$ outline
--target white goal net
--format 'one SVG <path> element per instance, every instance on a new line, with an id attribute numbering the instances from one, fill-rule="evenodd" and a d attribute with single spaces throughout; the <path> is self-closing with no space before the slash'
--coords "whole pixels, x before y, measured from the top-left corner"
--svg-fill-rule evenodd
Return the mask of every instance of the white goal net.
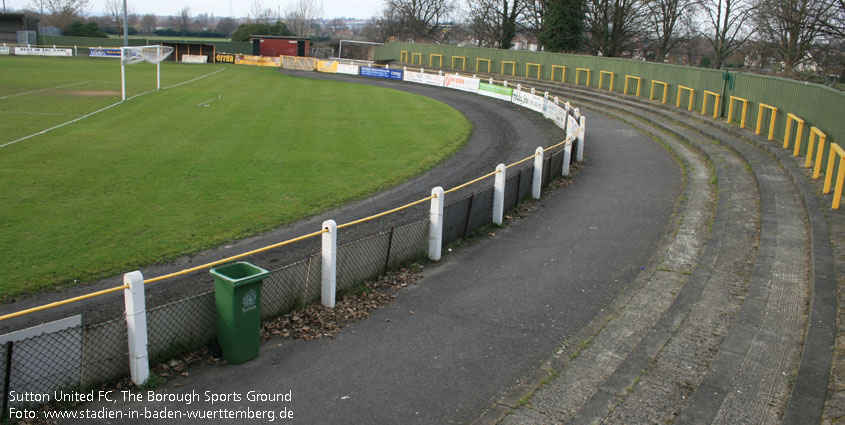
<path id="1" fill-rule="evenodd" d="M 160 63 L 173 53 L 174 48 L 170 46 L 153 45 L 151 46 L 139 46 L 121 47 L 121 69 L 122 91 L 122 99 L 126 101 L 125 66 L 145 61 L 157 65 L 157 89 L 161 89 L 160 68 Z"/>

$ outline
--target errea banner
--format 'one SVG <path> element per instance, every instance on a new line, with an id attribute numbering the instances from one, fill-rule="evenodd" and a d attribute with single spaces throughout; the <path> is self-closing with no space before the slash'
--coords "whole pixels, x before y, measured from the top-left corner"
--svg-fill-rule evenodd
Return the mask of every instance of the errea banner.
<path id="1" fill-rule="evenodd" d="M 360 67 L 360 76 L 391 79 L 402 80 L 403 78 L 403 71 L 395 69 L 376 68 L 370 67 Z"/>
<path id="2" fill-rule="evenodd" d="M 520 90 L 514 90 L 513 95 L 512 102 L 518 105 L 522 106 L 540 113 L 543 113 L 544 105 L 546 99 L 544 97 L 524 92 Z"/>
<path id="3" fill-rule="evenodd" d="M 469 78 L 456 75 L 446 75 L 445 82 L 444 86 L 455 89 L 474 93 L 478 93 L 479 86 L 480 80 L 476 78 Z"/>
<path id="4" fill-rule="evenodd" d="M 419 72 L 405 71 L 404 74 L 404 80 L 421 84 L 431 85 L 441 87 L 445 84 L 445 78 L 443 75 L 435 74 L 427 74 Z"/>
<path id="5" fill-rule="evenodd" d="M 511 101 L 513 94 L 513 87 L 505 87 L 487 83 L 481 82 L 478 89 L 478 94 L 499 99 L 509 101 Z"/>
<path id="6" fill-rule="evenodd" d="M 89 48 L 89 57 L 100 57 L 117 58 L 121 58 L 121 52 L 119 48 Z"/>
<path id="7" fill-rule="evenodd" d="M 49 48 L 25 47 L 15 47 L 15 55 L 27 55 L 50 56 L 72 56 L 73 50 L 71 49 Z"/>
<path id="8" fill-rule="evenodd" d="M 236 63 L 236 55 L 232 54 L 222 53 L 219 53 L 215 54 L 215 62 L 218 63 L 229 63 L 233 64 Z"/>

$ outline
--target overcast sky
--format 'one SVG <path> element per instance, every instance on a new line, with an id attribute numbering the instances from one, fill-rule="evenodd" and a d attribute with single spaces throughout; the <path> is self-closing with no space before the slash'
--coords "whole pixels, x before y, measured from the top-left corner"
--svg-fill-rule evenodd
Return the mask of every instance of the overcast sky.
<path id="1" fill-rule="evenodd" d="M 207 13 L 218 17 L 234 15 L 236 17 L 246 17 L 252 1 L 248 0 L 127 0 L 130 8 L 136 13 L 141 14 L 153 13 L 157 15 L 176 15 L 185 5 L 189 6 L 192 15 Z M 381 7 L 383 0 L 323 0 L 323 18 L 341 17 L 368 18 L 374 15 Z M 285 10 L 295 0 L 263 0 L 264 8 L 270 8 L 283 14 Z M 38 4 L 38 0 L 5 0 L 6 9 L 22 10 L 34 2 Z M 106 0 L 90 0 L 89 15 L 104 15 Z"/>

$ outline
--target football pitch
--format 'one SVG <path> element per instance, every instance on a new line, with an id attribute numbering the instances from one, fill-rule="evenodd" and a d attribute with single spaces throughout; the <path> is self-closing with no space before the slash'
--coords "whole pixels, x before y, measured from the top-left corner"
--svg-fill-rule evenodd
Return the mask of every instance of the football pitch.
<path id="1" fill-rule="evenodd" d="M 127 101 L 121 104 L 120 67 L 118 60 L 0 56 L 0 251 L 0 299 L 88 281 L 128 271 L 258 233 L 331 208 L 401 182 L 429 168 L 458 150 L 471 134 L 471 125 L 461 113 L 435 100 L 403 92 L 355 84 L 290 77 L 269 68 L 243 66 L 162 64 L 162 90 L 156 91 L 155 66 L 143 63 L 126 67 Z"/>

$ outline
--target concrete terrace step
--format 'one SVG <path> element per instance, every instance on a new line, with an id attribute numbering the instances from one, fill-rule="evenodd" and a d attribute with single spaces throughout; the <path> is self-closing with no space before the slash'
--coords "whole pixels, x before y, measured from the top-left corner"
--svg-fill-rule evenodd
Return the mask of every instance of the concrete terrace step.
<path id="1" fill-rule="evenodd" d="M 826 255 L 818 249 L 810 250 L 811 239 L 807 223 L 813 223 L 815 246 L 825 235 L 808 215 L 807 191 L 771 152 L 728 127 L 699 122 L 697 117 L 647 103 L 595 91 L 525 81 L 529 85 L 624 121 L 645 121 L 638 126 L 656 135 L 688 162 L 691 195 L 700 177 L 690 158 L 677 146 L 681 141 L 705 152 L 714 165 L 720 194 L 711 233 L 694 267 L 667 307 L 664 299 L 652 299 L 652 292 L 664 287 L 665 274 L 673 269 L 663 265 L 644 278 L 645 283 L 598 332 L 588 337 L 589 345 L 571 354 L 574 359 L 553 372 L 553 379 L 521 398 L 522 403 L 502 423 L 673 423 L 778 423 L 786 412 L 813 405 L 813 421 L 818 423 L 825 392 L 809 401 L 797 391 L 788 407 L 792 385 L 801 358 L 807 319 L 811 277 L 819 274 L 816 257 Z M 661 315 L 646 335 L 630 331 L 629 317 L 647 310 Z M 493 423 L 500 406 L 481 420 Z M 683 214 L 688 215 L 695 203 L 692 196 Z M 661 261 L 673 264 L 671 255 Z M 687 236 L 678 231 L 676 241 Z M 814 367 L 816 375 L 825 367 Z M 826 386 L 825 378 L 815 386 Z M 640 300 L 653 300 L 645 306 Z M 604 341 L 616 341 L 611 347 Z"/>

